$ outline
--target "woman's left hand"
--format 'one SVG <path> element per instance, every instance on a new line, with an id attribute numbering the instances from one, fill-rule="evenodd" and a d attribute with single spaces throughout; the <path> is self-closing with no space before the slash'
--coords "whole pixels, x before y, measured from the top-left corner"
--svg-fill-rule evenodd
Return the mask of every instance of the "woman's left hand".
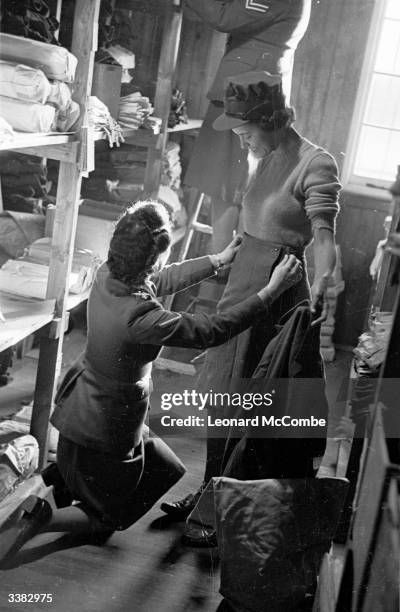
<path id="1" fill-rule="evenodd" d="M 316 317 L 313 321 L 311 325 L 314 326 L 326 320 L 328 313 L 328 304 L 326 296 L 328 285 L 329 278 L 327 276 L 323 276 L 320 278 L 315 280 L 311 288 L 311 295 L 312 299 L 311 304 L 311 310 L 312 314 Z"/>
<path id="2" fill-rule="evenodd" d="M 240 235 L 236 235 L 223 251 L 220 252 L 217 257 L 222 265 L 230 265 L 234 261 L 236 254 L 239 249 L 242 242 L 242 238 Z"/>

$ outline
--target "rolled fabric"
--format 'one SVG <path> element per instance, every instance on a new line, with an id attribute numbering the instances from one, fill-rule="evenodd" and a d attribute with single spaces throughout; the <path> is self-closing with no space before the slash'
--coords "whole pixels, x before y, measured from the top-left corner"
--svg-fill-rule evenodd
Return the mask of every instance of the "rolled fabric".
<path id="1" fill-rule="evenodd" d="M 52 79 L 67 82 L 72 82 L 75 77 L 75 73 L 78 61 L 77 58 L 66 49 L 62 47 L 10 34 L 0 33 L 0 59 L 11 62 L 14 62 L 41 69 L 49 79 Z"/>
<path id="2" fill-rule="evenodd" d="M 48 132 L 52 131 L 54 124 L 56 111 L 53 106 L 9 98 L 4 96 L 0 96 L 0 116 L 15 130 L 23 132 Z"/>
<path id="3" fill-rule="evenodd" d="M 46 76 L 42 70 L 21 64 L 17 64 L 0 60 L 0 87 L 1 95 L 11 98 L 33 102 L 46 103 L 51 91 L 51 86 Z"/>

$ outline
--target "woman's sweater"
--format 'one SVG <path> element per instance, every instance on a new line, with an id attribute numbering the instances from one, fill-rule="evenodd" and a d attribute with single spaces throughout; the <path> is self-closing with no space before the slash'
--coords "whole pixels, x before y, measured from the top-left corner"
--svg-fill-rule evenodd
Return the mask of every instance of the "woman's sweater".
<path id="1" fill-rule="evenodd" d="M 314 228 L 326 228 L 334 232 L 336 216 L 339 210 L 338 195 L 341 188 L 338 178 L 338 170 L 334 158 L 326 151 L 298 135 L 295 131 L 291 129 L 289 138 L 285 140 L 270 154 L 261 160 L 255 173 L 249 182 L 243 201 L 243 216 L 244 230 L 250 235 L 260 239 L 303 249 L 312 239 Z"/>

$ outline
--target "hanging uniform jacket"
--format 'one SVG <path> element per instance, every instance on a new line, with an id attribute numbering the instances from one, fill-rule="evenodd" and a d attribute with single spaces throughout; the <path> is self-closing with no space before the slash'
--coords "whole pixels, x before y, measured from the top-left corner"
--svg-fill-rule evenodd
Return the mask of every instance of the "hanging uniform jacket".
<path id="1" fill-rule="evenodd" d="M 300 305 L 285 317 L 285 321 L 277 335 L 269 342 L 246 389 L 249 393 L 275 391 L 272 409 L 263 407 L 257 410 L 259 417 L 272 414 L 277 418 L 287 416 L 298 419 L 313 416 L 317 419 L 328 419 L 328 404 L 325 392 L 324 367 L 320 351 L 320 325 L 311 327 L 313 317 L 309 306 Z M 289 436 L 289 430 L 283 427 L 275 432 L 275 436 L 263 437 L 263 428 L 259 428 L 255 431 L 250 429 L 236 446 L 226 465 L 224 475 L 240 479 L 281 478 L 301 478 L 313 475 L 313 457 L 324 454 L 326 428 L 318 428 L 316 437 L 302 437 L 302 429 L 297 432 L 290 431 L 290 437 L 281 437 L 279 431 L 283 431 Z"/>
<path id="2" fill-rule="evenodd" d="M 185 0 L 189 17 L 191 12 L 211 27 L 221 32 L 229 34 L 226 50 L 208 95 L 209 100 L 223 101 L 225 81 L 228 77 L 254 70 L 264 70 L 274 74 L 281 74 L 283 78 L 283 90 L 289 98 L 294 53 L 308 26 L 311 9 L 311 0 Z"/>

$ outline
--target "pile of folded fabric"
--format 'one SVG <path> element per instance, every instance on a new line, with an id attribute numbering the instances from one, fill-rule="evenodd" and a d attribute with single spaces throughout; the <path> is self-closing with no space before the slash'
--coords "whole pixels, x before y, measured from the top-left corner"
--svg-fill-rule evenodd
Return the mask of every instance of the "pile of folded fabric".
<path id="1" fill-rule="evenodd" d="M 124 96 L 120 99 L 118 120 L 122 128 L 131 129 L 137 129 L 143 125 L 148 117 L 153 114 L 154 110 L 150 102 L 149 98 L 145 97 L 139 92 L 135 92 Z"/>
<path id="2" fill-rule="evenodd" d="M 26 249 L 23 257 L 6 261 L 0 269 L 0 284 L 3 291 L 16 295 L 41 299 L 45 299 L 46 293 L 51 251 L 51 239 L 43 238 L 37 240 Z M 69 278 L 69 293 L 80 294 L 89 289 L 93 281 L 99 262 L 97 256 L 90 251 L 80 249 L 76 249 L 74 253 L 71 272 Z"/>
<path id="3" fill-rule="evenodd" d="M 1 85 L 0 106 L 0 116 L 15 130 L 21 132 L 34 132 L 69 131 L 77 120 L 80 112 L 79 105 L 72 100 L 71 92 L 67 84 L 73 81 L 78 60 L 64 48 L 8 34 L 0 33 L 0 81 Z"/>
<path id="4" fill-rule="evenodd" d="M 47 43 L 58 44 L 54 34 L 58 30 L 59 26 L 57 19 L 50 14 L 49 6 L 42 0 L 3 0 L 0 7 L 0 27 L 1 31 L 11 34 L 36 40 Z"/>
<path id="5" fill-rule="evenodd" d="M 20 212 L 41 213 L 47 197 L 48 190 L 47 171 L 46 166 L 40 158 L 11 152 L 4 152 L 0 154 L 0 173 L 2 190 L 3 204 L 4 209 Z"/>

